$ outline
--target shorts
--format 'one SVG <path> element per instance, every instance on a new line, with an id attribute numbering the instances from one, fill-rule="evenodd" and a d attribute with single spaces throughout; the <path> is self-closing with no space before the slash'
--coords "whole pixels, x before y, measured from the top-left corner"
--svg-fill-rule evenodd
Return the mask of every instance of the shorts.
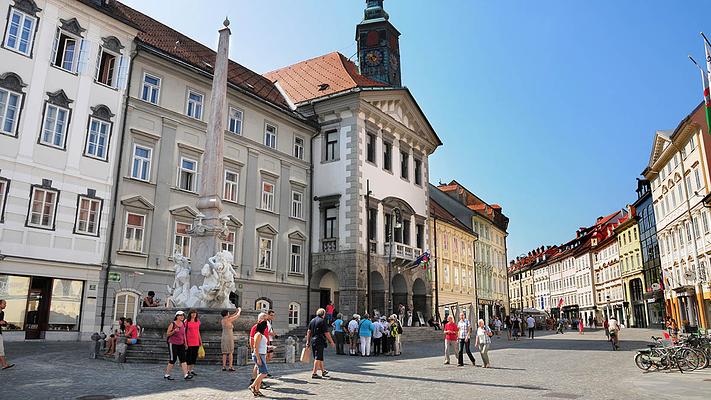
<path id="1" fill-rule="evenodd" d="M 170 354 L 169 364 L 175 364 L 176 360 L 180 360 L 180 364 L 186 361 L 186 351 L 184 343 L 179 345 L 170 343 L 169 346 L 169 356 Z"/>
<path id="2" fill-rule="evenodd" d="M 189 365 L 195 365 L 197 360 L 198 352 L 200 346 L 190 346 L 186 351 L 186 363 Z"/>
<path id="3" fill-rule="evenodd" d="M 266 358 L 266 354 L 259 354 L 259 357 L 261 361 L 261 365 L 257 364 L 257 356 L 254 352 L 252 355 L 252 359 L 255 364 L 257 367 L 260 374 L 268 374 L 269 372 L 267 367 Z"/>
<path id="4" fill-rule="evenodd" d="M 127 339 L 127 344 L 133 345 L 137 344 L 137 339 L 133 338 L 135 339 Z"/>
<path id="5" fill-rule="evenodd" d="M 325 360 L 324 359 L 324 354 L 325 346 L 324 346 L 320 344 L 316 344 L 311 346 L 313 356 L 314 360 L 321 361 Z"/>
<path id="6" fill-rule="evenodd" d="M 2 334 L 0 334 L 0 356 L 4 357 L 5 355 L 4 345 L 3 338 Z"/>

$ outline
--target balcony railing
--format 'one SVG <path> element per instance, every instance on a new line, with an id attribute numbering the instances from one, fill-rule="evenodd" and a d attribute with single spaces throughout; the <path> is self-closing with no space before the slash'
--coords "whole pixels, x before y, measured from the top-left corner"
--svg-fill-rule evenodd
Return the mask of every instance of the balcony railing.
<path id="1" fill-rule="evenodd" d="M 392 252 L 393 258 L 398 258 L 412 261 L 418 258 L 422 254 L 422 250 L 405 244 L 399 243 L 393 243 L 393 248 Z M 385 243 L 384 248 L 384 255 L 387 257 L 390 253 L 390 243 Z"/>
<path id="2" fill-rule="evenodd" d="M 337 238 L 324 238 L 326 239 L 322 239 L 322 252 L 333 252 L 337 251 Z"/>
<path id="3" fill-rule="evenodd" d="M 377 254 L 377 241 L 371 240 L 369 240 L 369 249 L 371 254 Z"/>

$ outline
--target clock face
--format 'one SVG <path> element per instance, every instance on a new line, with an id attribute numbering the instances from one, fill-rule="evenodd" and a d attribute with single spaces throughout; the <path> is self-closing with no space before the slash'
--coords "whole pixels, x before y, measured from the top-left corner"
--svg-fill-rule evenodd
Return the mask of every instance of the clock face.
<path id="1" fill-rule="evenodd" d="M 383 59 L 382 51 L 381 53 L 379 50 L 371 50 L 367 52 L 365 57 L 365 61 L 368 66 L 379 66 Z"/>

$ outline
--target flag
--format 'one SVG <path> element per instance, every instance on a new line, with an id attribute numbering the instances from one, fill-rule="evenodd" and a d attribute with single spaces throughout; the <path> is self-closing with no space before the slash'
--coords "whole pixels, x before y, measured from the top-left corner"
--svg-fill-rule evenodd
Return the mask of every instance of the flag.
<path id="1" fill-rule="evenodd" d="M 558 306 L 559 310 L 562 306 L 564 302 L 564 299 L 562 298 L 560 298 L 558 304 Z"/>
<path id="2" fill-rule="evenodd" d="M 704 91 L 705 110 L 706 114 L 707 126 L 707 132 L 711 134 L 711 96 L 709 87 L 709 83 L 711 71 L 711 47 L 708 42 L 704 39 L 705 50 L 706 64 L 706 72 L 703 71 L 701 72 Z"/>
<path id="3" fill-rule="evenodd" d="M 429 265 L 430 257 L 429 251 L 426 251 L 414 261 L 414 266 L 418 266 L 422 264 L 424 270 L 427 270 Z"/>

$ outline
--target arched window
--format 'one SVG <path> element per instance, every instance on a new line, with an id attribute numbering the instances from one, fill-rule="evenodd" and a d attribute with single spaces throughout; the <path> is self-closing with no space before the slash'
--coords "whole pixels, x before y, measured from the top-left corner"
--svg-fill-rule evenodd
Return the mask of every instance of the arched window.
<path id="1" fill-rule="evenodd" d="M 255 310 L 259 312 L 264 312 L 266 313 L 270 308 L 271 310 L 271 301 L 265 298 L 261 298 L 256 300 L 255 305 Z"/>
<path id="2" fill-rule="evenodd" d="M 135 321 L 136 316 L 139 303 L 139 295 L 136 293 L 128 291 L 124 291 L 116 293 L 115 301 L 115 305 L 114 310 L 115 312 L 113 321 L 118 321 L 120 317 L 130 318 Z"/>
<path id="3" fill-rule="evenodd" d="M 288 313 L 288 323 L 290 327 L 297 326 L 299 325 L 300 309 L 300 305 L 297 303 L 293 302 L 289 304 Z"/>

